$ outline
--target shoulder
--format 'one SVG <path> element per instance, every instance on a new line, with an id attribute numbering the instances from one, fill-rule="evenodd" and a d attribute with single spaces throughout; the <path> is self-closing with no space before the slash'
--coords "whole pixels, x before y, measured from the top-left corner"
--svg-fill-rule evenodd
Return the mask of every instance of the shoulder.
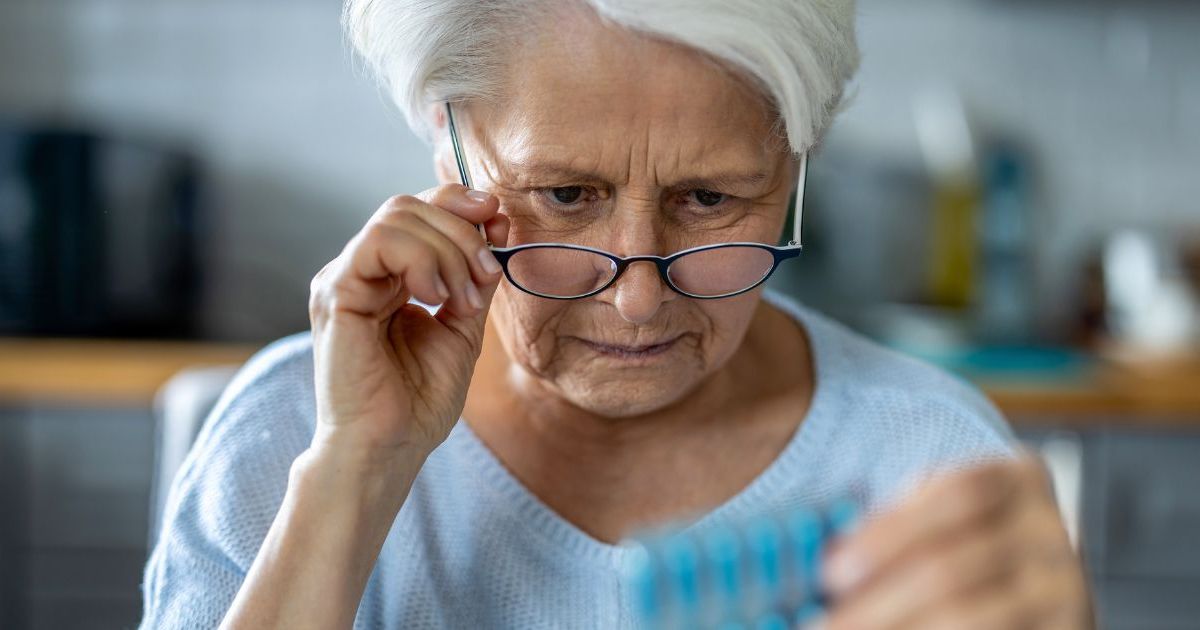
<path id="1" fill-rule="evenodd" d="M 824 447 L 843 458 L 848 474 L 865 475 L 878 498 L 897 493 L 906 485 L 933 472 L 1016 455 L 1018 442 L 1001 412 L 976 386 L 948 371 L 885 346 L 812 309 L 775 294 L 770 301 L 796 317 L 804 326 L 814 353 L 822 412 L 832 417 L 816 419 L 826 425 Z"/>
<path id="2" fill-rule="evenodd" d="M 285 337 L 267 345 L 245 363 L 228 385 L 207 419 L 193 449 L 193 455 L 204 455 L 219 443 L 223 452 L 250 450 L 262 453 L 280 450 L 301 437 L 306 447 L 315 421 L 315 405 L 311 335 L 305 332 Z"/>
<path id="3" fill-rule="evenodd" d="M 1012 437 L 1011 429 L 998 409 L 977 387 L 961 377 L 933 364 L 884 346 L 836 322 L 823 318 L 825 322 L 821 327 L 826 330 L 826 348 L 831 351 L 827 366 L 832 375 L 842 382 L 841 393 L 856 404 L 885 409 L 889 415 L 900 419 L 922 419 L 922 424 L 938 430 L 948 437 L 970 437 L 985 441 L 1009 441 Z"/>
<path id="4" fill-rule="evenodd" d="M 249 564 L 282 499 L 291 463 L 310 444 L 315 424 L 311 338 L 307 332 L 276 340 L 255 354 L 236 374 L 208 417 L 174 482 L 166 510 L 165 531 L 178 519 L 205 519 L 215 532 L 233 533 L 228 550 L 236 562 Z"/>
<path id="5" fill-rule="evenodd" d="M 265 391 L 264 387 L 275 389 L 294 387 L 300 385 L 312 385 L 312 347 L 311 332 L 305 331 L 276 340 L 256 352 L 240 369 L 227 388 L 217 406 L 218 410 L 236 400 L 254 396 Z"/>
<path id="6" fill-rule="evenodd" d="M 283 500 L 292 460 L 309 445 L 315 420 L 310 337 L 307 333 L 286 337 L 263 348 L 239 370 L 212 410 L 172 484 L 163 515 L 162 532 L 147 564 L 142 585 L 144 598 L 142 627 L 216 627 L 228 609 Z"/>

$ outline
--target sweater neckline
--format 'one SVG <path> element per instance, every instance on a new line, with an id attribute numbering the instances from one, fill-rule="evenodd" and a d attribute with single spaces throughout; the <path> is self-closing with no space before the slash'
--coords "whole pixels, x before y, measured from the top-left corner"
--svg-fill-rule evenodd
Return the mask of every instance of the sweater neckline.
<path id="1" fill-rule="evenodd" d="M 784 485 L 803 484 L 817 472 L 806 463 L 806 454 L 811 452 L 811 445 L 827 442 L 824 437 L 834 424 L 836 397 L 831 390 L 836 384 L 829 377 L 836 369 L 837 354 L 832 346 L 835 339 L 830 323 L 808 308 L 775 291 L 765 290 L 762 297 L 789 315 L 802 327 L 809 343 L 814 382 L 814 391 L 805 416 L 779 455 L 743 488 L 716 507 L 696 517 L 681 521 L 683 531 L 699 530 L 722 519 L 749 515 Z M 635 546 L 629 539 L 613 544 L 599 540 L 558 514 L 517 479 L 461 418 L 452 431 L 465 450 L 466 460 L 477 468 L 483 480 L 525 519 L 529 528 L 545 536 L 554 549 L 578 559 L 583 558 L 618 569 Z"/>

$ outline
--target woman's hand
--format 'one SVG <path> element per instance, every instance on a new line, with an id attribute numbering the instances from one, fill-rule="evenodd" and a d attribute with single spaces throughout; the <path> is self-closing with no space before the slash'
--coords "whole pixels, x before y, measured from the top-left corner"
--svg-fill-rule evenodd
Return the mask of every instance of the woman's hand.
<path id="1" fill-rule="evenodd" d="M 350 627 L 386 536 L 428 454 L 444 439 L 461 411 L 481 344 L 487 308 L 500 276 L 500 268 L 474 225 L 483 222 L 493 243 L 507 240 L 507 224 L 494 197 L 448 184 L 415 196 L 397 196 L 386 202 L 337 257 L 314 277 L 310 302 L 318 419 L 312 447 L 294 461 L 283 502 L 221 627 L 230 628 Z M 407 301 L 413 296 L 428 304 L 445 303 L 435 316 Z"/>
<path id="2" fill-rule="evenodd" d="M 458 185 L 443 185 L 415 196 L 397 196 L 388 200 L 336 258 L 316 274 L 311 286 L 310 313 L 313 337 L 318 424 L 313 448 L 344 448 L 387 456 L 393 453 L 427 453 L 443 441 L 462 410 L 473 369 L 480 352 L 487 309 L 502 272 L 475 224 L 484 224 L 493 243 L 503 243 L 507 236 L 507 219 L 499 214 L 496 197 Z M 412 297 L 428 304 L 446 304 L 435 316 L 407 301 Z"/>
<path id="3" fill-rule="evenodd" d="M 1093 628 L 1086 578 L 1062 524 L 1047 476 L 1038 461 L 1027 456 L 1018 461 L 990 464 L 935 480 L 892 512 L 867 522 L 834 547 L 824 568 L 825 580 L 835 603 L 824 625 L 829 630 L 868 629 L 1068 629 Z"/>

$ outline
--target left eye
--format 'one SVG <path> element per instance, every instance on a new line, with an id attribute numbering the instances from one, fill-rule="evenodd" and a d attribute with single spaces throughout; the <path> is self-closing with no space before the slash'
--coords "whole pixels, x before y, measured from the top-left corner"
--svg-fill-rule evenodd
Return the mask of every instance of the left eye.
<path id="1" fill-rule="evenodd" d="M 565 187 L 558 187 L 551 189 L 551 193 L 555 200 L 560 203 L 565 205 L 569 205 L 579 200 L 583 195 L 584 189 L 580 186 L 569 186 Z"/>
<path id="2" fill-rule="evenodd" d="M 703 189 L 695 189 L 689 194 L 701 205 L 707 207 L 716 206 L 727 198 L 724 194 L 709 190 Z"/>

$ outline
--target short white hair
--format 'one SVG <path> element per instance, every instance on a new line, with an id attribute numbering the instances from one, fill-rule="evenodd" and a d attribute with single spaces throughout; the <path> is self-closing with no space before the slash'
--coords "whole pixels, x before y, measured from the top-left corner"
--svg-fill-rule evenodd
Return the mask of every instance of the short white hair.
<path id="1" fill-rule="evenodd" d="M 817 142 L 842 104 L 845 86 L 858 67 L 859 55 L 854 32 L 855 0 L 572 0 L 590 8 L 606 22 L 695 49 L 757 84 L 778 116 L 776 128 L 796 154 L 808 150 Z M 545 0 L 345 0 L 343 24 L 352 45 L 399 108 L 414 132 L 431 141 L 430 104 L 498 95 L 505 40 L 522 37 L 520 29 L 533 27 L 548 6 Z"/>

